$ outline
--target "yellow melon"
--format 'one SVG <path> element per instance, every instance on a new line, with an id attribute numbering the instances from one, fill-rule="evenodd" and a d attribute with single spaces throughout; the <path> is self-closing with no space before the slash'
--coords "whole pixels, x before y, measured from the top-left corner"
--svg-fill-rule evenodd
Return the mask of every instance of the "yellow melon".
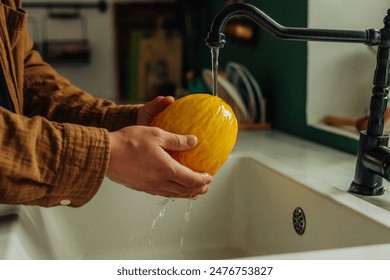
<path id="1" fill-rule="evenodd" d="M 181 134 L 189 134 L 197 136 L 198 140 L 196 147 L 190 150 L 181 152 L 170 152 L 171 156 L 184 165 L 197 172 L 205 172 L 214 175 L 228 157 L 232 150 L 236 141 L 238 130 L 238 125 L 236 117 L 231 107 L 219 97 L 208 94 L 192 94 L 179 99 L 165 109 L 153 120 L 152 125 L 172 133 Z"/>

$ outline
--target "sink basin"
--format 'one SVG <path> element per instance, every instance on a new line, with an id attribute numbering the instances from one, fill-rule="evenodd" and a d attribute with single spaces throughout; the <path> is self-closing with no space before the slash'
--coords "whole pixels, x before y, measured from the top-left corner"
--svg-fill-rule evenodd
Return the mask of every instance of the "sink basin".
<path id="1" fill-rule="evenodd" d="M 266 257 L 270 255 L 390 243 L 390 212 L 369 203 L 361 199 L 304 174 L 296 169 L 281 164 L 269 157 L 260 154 L 240 152 L 233 153 L 217 174 L 208 194 L 201 197 L 194 201 L 183 199 L 170 200 L 129 190 L 106 179 L 101 189 L 93 200 L 82 208 L 76 209 L 61 207 L 48 209 L 36 207 L 21 207 L 19 211 L 19 221 L 15 227 L 13 238 L 24 245 L 19 254 L 14 252 L 0 257 L 7 258 L 84 259 L 219 259 L 261 257 Z M 28 240 L 26 231 L 34 234 Z"/>

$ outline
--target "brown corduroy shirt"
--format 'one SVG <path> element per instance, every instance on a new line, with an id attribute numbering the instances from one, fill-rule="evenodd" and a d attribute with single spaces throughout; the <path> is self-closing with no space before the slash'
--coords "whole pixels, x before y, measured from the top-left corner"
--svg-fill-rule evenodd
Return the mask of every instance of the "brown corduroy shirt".
<path id="1" fill-rule="evenodd" d="M 33 50 L 33 43 L 26 30 L 27 14 L 21 7 L 21 0 L 3 0 L 0 4 L 0 62 L 15 113 L 0 106 L 0 203 L 15 204 L 37 205 L 48 207 L 64 204 L 74 207 L 82 206 L 95 195 L 105 175 L 109 157 L 109 142 L 108 131 L 116 130 L 128 125 L 135 124 L 138 106 L 119 106 L 109 101 L 95 98 L 74 86 L 43 61 L 39 53 Z"/>

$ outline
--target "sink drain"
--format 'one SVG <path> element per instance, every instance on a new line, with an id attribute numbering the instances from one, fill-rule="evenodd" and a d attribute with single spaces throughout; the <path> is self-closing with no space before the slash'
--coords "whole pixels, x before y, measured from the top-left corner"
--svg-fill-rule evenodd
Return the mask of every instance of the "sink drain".
<path id="1" fill-rule="evenodd" d="M 300 235 L 304 234 L 306 227 L 306 220 L 304 212 L 300 207 L 298 207 L 294 209 L 292 218 L 293 222 L 293 226 L 295 230 L 296 233 Z"/>

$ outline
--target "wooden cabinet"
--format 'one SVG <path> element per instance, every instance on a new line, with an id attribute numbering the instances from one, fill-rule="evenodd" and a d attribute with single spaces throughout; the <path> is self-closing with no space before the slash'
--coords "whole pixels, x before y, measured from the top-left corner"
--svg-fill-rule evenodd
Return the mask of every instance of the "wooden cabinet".
<path id="1" fill-rule="evenodd" d="M 174 0 L 176 1 L 120 2 L 114 4 L 115 52 L 116 56 L 117 78 L 120 99 L 126 102 L 144 102 L 156 95 L 173 95 L 178 88 L 185 87 L 185 74 L 188 70 L 201 69 L 210 63 L 209 51 L 203 43 L 215 13 L 211 10 L 209 1 L 201 0 Z M 201 62 L 201 57 L 207 57 L 207 62 Z"/>
<path id="2" fill-rule="evenodd" d="M 183 47 L 182 32 L 180 27 L 182 25 L 178 16 L 178 5 L 174 2 L 154 2 L 150 3 L 118 3 L 114 5 L 115 19 L 117 73 L 119 73 L 118 82 L 118 87 L 120 91 L 120 99 L 132 102 L 144 102 L 149 100 L 158 95 L 172 95 L 176 88 L 180 86 L 182 79 L 182 65 Z"/>

